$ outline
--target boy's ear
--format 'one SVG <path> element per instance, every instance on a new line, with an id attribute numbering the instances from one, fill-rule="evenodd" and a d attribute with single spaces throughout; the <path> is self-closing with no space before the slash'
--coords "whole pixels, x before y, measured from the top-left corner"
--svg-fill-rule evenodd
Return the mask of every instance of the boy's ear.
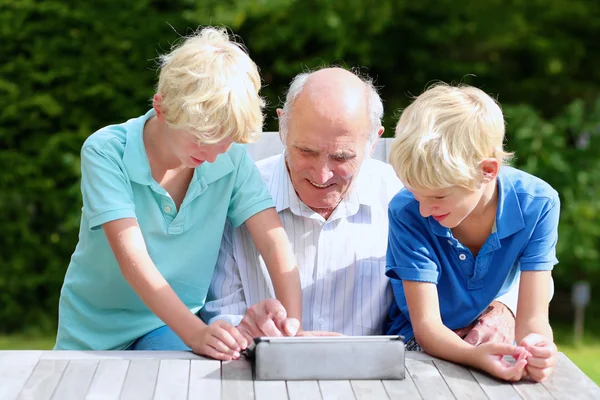
<path id="1" fill-rule="evenodd" d="M 153 108 L 159 121 L 164 122 L 164 114 L 161 107 L 162 103 L 162 99 L 161 95 L 157 94 L 156 93 L 153 97 Z"/>
<path id="2" fill-rule="evenodd" d="M 497 159 L 493 158 L 489 158 L 482 161 L 480 165 L 482 170 L 483 178 L 484 183 L 488 183 L 495 179 L 499 173 L 500 165 Z"/>

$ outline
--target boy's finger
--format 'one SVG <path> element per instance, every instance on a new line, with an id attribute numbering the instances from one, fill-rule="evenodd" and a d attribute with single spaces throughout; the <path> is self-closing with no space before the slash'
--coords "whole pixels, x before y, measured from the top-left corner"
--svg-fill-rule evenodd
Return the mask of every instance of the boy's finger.
<path id="1" fill-rule="evenodd" d="M 227 331 L 235 341 L 237 344 L 239 349 L 245 349 L 248 347 L 249 343 L 247 339 L 244 336 L 235 326 L 229 325 L 225 327 Z"/>
<path id="2" fill-rule="evenodd" d="M 207 356 L 217 360 L 225 361 L 229 361 L 232 359 L 232 355 L 226 354 L 217 350 L 211 346 L 209 345 L 205 345 L 198 353 L 198 354 Z"/>
<path id="3" fill-rule="evenodd" d="M 213 336 L 219 340 L 226 345 L 230 349 L 234 351 L 240 351 L 241 349 L 237 342 L 233 337 L 228 331 L 228 327 L 223 327 L 213 332 Z"/>
<path id="4" fill-rule="evenodd" d="M 216 350 L 222 353 L 233 355 L 236 353 L 236 350 L 231 348 L 227 345 L 219 338 L 215 336 L 212 336 L 207 343 L 208 345 L 212 347 Z"/>
<path id="5" fill-rule="evenodd" d="M 556 353 L 556 347 L 553 343 L 549 344 L 543 343 L 545 344 L 534 345 L 530 345 L 525 342 L 525 348 L 530 352 L 533 357 L 545 358 L 549 358 Z"/>
<path id="6" fill-rule="evenodd" d="M 548 368 L 552 367 L 556 365 L 557 359 L 554 355 L 551 356 L 547 358 L 537 357 L 528 357 L 527 361 L 528 365 L 537 368 L 541 369 Z"/>

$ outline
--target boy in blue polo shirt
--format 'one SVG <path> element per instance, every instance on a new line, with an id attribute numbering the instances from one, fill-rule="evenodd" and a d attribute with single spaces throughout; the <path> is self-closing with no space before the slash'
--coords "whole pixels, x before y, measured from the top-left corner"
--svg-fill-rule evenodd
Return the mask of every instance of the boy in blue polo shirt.
<path id="1" fill-rule="evenodd" d="M 501 110 L 494 100 L 479 89 L 467 86 L 455 87 L 439 84 L 424 92 L 404 111 L 397 125 L 389 160 L 405 187 L 389 204 L 389 237 L 386 274 L 390 277 L 395 297 L 387 328 L 388 333 L 405 335 L 408 347 L 419 344 L 423 350 L 435 356 L 481 369 L 505 380 L 518 380 L 527 374 L 537 381 L 542 381 L 549 375 L 556 362 L 556 348 L 548 318 L 549 292 L 552 268 L 558 262 L 555 256 L 560 203 L 557 192 L 541 179 L 502 164 L 511 156 L 503 150 L 504 122 Z M 475 347 L 462 340 L 453 330 L 468 325 L 478 317 L 496 297 L 505 293 L 518 278 L 520 282 L 515 331 L 516 345 L 488 343 Z M 508 353 L 517 359 L 516 364 L 509 364 L 501 358 Z"/>
<path id="2" fill-rule="evenodd" d="M 265 185 L 244 146 L 237 144 L 255 140 L 261 129 L 263 121 L 259 74 L 256 66 L 241 46 L 231 40 L 225 29 L 205 28 L 186 39 L 169 54 L 161 57 L 161 70 L 152 109 L 143 116 L 99 130 L 86 140 L 81 151 L 83 205 L 79 241 L 71 260 L 61 292 L 56 349 L 191 349 L 196 353 L 222 360 L 236 359 L 248 343 L 236 327 L 222 321 L 207 326 L 196 314 L 204 304 L 218 254 L 226 218 L 235 226 L 246 224 L 269 269 L 276 295 L 291 317 L 301 318 L 301 295 L 299 277 L 289 242 Z"/>

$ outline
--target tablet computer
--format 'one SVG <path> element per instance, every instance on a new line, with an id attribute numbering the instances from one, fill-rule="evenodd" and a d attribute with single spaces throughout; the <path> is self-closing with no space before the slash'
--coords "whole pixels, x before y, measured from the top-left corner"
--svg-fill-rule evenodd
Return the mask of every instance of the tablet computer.
<path id="1" fill-rule="evenodd" d="M 404 346 L 403 337 L 395 335 L 389 336 L 310 336 L 288 337 L 257 337 L 245 352 L 246 357 L 251 359 L 256 380 L 339 380 L 362 379 L 405 379 Z"/>

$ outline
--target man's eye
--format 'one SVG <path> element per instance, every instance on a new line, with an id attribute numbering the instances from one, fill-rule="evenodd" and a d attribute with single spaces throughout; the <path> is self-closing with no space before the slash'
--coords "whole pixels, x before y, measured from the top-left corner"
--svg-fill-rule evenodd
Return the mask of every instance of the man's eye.
<path id="1" fill-rule="evenodd" d="M 347 161 L 353 158 L 355 156 L 343 155 L 337 155 L 332 157 L 335 161 L 342 162 Z"/>

